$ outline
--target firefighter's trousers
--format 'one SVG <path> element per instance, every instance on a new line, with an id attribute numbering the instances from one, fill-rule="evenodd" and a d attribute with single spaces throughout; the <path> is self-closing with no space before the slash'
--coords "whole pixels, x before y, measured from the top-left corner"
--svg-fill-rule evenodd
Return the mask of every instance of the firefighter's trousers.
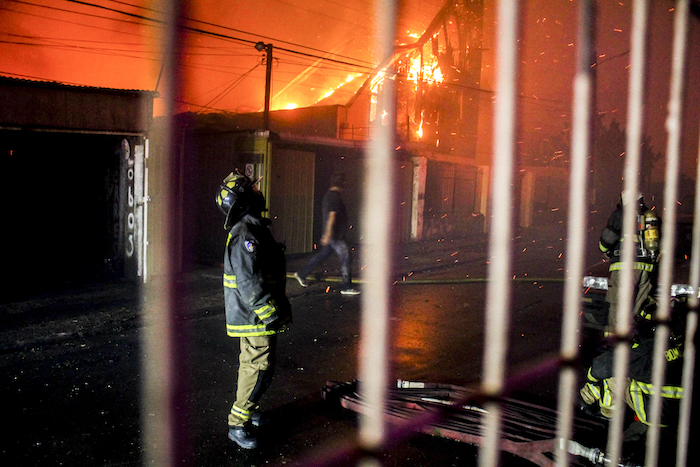
<path id="1" fill-rule="evenodd" d="M 236 400 L 231 409 L 228 419 L 229 426 L 241 426 L 250 420 L 251 415 L 259 409 L 259 400 L 270 385 L 274 369 L 277 340 L 276 334 L 269 336 L 262 336 L 240 337 L 240 351 Z"/>

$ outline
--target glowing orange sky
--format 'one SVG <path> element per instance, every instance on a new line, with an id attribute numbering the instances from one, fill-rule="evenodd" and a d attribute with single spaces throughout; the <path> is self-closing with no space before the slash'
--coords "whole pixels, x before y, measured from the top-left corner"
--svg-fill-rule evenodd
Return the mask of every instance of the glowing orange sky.
<path id="1" fill-rule="evenodd" d="M 203 106 L 234 112 L 258 111 L 263 107 L 265 71 L 260 54 L 251 45 L 258 40 L 274 45 L 272 108 L 282 108 L 290 101 L 302 106 L 312 104 L 330 89 L 344 81 L 350 72 L 364 70 L 282 51 L 283 47 L 315 56 L 330 56 L 339 60 L 373 62 L 372 47 L 374 23 L 372 1 L 321 0 L 317 2 L 293 0 L 224 1 L 202 0 L 190 2 L 189 16 L 202 22 L 192 26 L 249 41 L 245 43 L 192 34 L 187 37 L 185 110 L 199 111 Z M 53 80 L 72 84 L 129 89 L 156 90 L 160 68 L 160 27 L 153 22 L 63 0 L 0 0 L 0 73 L 28 79 Z M 564 0 L 524 1 L 523 20 L 521 105 L 523 133 L 535 138 L 556 134 L 569 122 L 571 112 L 571 80 L 574 68 L 577 2 Z M 601 59 L 598 69 L 598 111 L 625 122 L 631 6 L 625 1 L 600 0 L 599 7 L 597 52 Z M 646 81 L 649 90 L 647 106 L 648 132 L 657 151 L 665 151 L 664 123 L 668 96 L 671 47 L 672 1 L 655 0 L 650 18 L 650 72 Z M 691 46 L 686 88 L 689 101 L 686 129 L 686 158 L 694 159 L 697 151 L 700 92 L 700 35 L 697 18 L 691 18 Z M 444 2 L 438 0 L 413 0 L 402 2 L 398 41 L 409 42 L 408 33 L 422 33 Z M 94 4 L 158 20 L 162 6 L 157 2 L 94 0 Z M 488 91 L 493 90 L 492 69 L 484 70 L 481 86 Z M 355 87 L 337 92 L 338 103 L 350 98 Z M 493 2 L 485 1 L 486 17 L 493 17 Z M 494 24 L 484 24 L 487 34 L 494 31 Z M 310 76 L 299 76 L 310 69 Z M 161 110 L 157 99 L 156 114 Z"/>

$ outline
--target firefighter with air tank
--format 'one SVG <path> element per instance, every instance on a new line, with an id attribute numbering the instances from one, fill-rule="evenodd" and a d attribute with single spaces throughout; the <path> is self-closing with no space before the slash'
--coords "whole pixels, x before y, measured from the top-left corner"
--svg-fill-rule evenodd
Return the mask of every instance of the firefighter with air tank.
<path id="1" fill-rule="evenodd" d="M 653 318 L 657 302 L 652 293 L 656 288 L 655 274 L 660 252 L 660 219 L 654 210 L 646 207 L 642 194 L 630 197 L 628 192 L 623 192 L 619 203 L 602 231 L 599 243 L 600 249 L 610 260 L 608 288 L 605 299 L 610 305 L 606 335 L 614 333 L 618 318 L 619 298 L 618 293 L 621 271 L 626 266 L 621 260 L 623 237 L 623 209 L 631 207 L 637 211 L 637 231 L 634 237 L 635 257 L 631 266 L 633 279 L 633 326 L 630 348 L 628 373 L 622 393 L 626 404 L 634 411 L 634 418 L 623 434 L 623 441 L 633 446 L 637 442 L 644 443 L 649 422 L 648 411 L 651 396 L 654 391 L 651 382 L 653 362 L 654 333 L 657 325 Z M 662 391 L 662 424 L 666 426 L 677 426 L 678 408 L 682 395 L 681 378 L 685 321 L 687 310 L 687 297 L 672 297 L 672 318 L 670 322 L 671 331 L 666 354 L 666 378 Z M 611 418 L 613 414 L 615 387 L 621 383 L 614 380 L 614 348 L 608 348 L 595 358 L 586 373 L 586 382 L 579 392 L 579 408 L 585 413 L 606 419 Z"/>
<path id="2" fill-rule="evenodd" d="M 623 207 L 630 203 L 635 203 L 638 221 L 637 230 L 634 240 L 635 258 L 632 265 L 634 296 L 633 317 L 638 316 L 648 300 L 653 300 L 651 293 L 655 286 L 653 279 L 659 255 L 660 221 L 655 210 L 651 210 L 645 205 L 643 195 L 631 196 L 626 192 L 622 192 L 621 201 L 609 218 L 607 224 L 600 235 L 599 248 L 610 260 L 608 287 L 606 295 L 606 302 L 610 304 L 608 319 L 608 332 L 613 333 L 617 322 L 618 302 L 619 298 L 620 272 L 625 265 L 621 260 L 622 249 Z"/>

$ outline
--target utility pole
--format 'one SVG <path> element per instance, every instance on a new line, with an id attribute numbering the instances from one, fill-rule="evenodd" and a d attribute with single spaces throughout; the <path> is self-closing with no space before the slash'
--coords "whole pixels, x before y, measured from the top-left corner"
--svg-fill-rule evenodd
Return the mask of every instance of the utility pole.
<path id="1" fill-rule="evenodd" d="M 272 44 L 264 44 L 262 41 L 255 44 L 256 50 L 260 51 L 266 50 L 266 79 L 265 96 L 263 122 L 263 130 L 270 130 L 270 121 L 269 117 L 270 107 L 271 82 L 272 60 L 272 51 L 273 47 Z"/>

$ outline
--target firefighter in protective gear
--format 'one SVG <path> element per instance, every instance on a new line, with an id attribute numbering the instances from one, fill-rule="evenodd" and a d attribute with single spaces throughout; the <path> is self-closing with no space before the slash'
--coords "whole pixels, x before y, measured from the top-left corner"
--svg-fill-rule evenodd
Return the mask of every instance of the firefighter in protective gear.
<path id="1" fill-rule="evenodd" d="M 663 363 L 665 367 L 663 385 L 659 388 L 654 387 L 652 380 L 656 324 L 653 317 L 654 309 L 649 310 L 650 319 L 641 319 L 629 352 L 629 365 L 621 394 L 626 404 L 634 413 L 634 420 L 623 433 L 623 442 L 631 443 L 645 440 L 647 428 L 651 423 L 649 411 L 652 395 L 660 388 L 661 402 L 661 427 L 665 429 L 661 435 L 673 437 L 673 431 L 678 425 L 681 400 L 683 396 L 682 380 L 684 337 L 688 308 L 686 298 L 672 300 L 672 306 L 669 338 Z M 609 349 L 593 360 L 592 365 L 588 370 L 585 385 L 580 389 L 581 409 L 586 413 L 611 419 L 615 403 L 615 387 L 619 383 L 614 376 L 614 349 Z"/>
<path id="2" fill-rule="evenodd" d="M 647 409 L 650 397 L 654 390 L 651 381 L 653 358 L 655 323 L 653 316 L 657 303 L 651 293 L 655 286 L 653 276 L 659 256 L 659 234 L 660 220 L 654 211 L 647 208 L 641 193 L 631 198 L 623 191 L 620 203 L 609 219 L 600 237 L 600 249 L 611 259 L 610 272 L 606 300 L 610 306 L 607 332 L 614 331 L 617 321 L 619 274 L 623 267 L 620 258 L 622 243 L 623 206 L 636 209 L 638 223 L 637 233 L 634 237 L 636 255 L 632 267 L 635 292 L 633 312 L 634 336 L 630 349 L 628 372 L 624 381 L 617 381 L 613 373 L 614 361 L 614 349 L 608 349 L 595 358 L 585 374 L 586 382 L 579 391 L 579 406 L 584 412 L 608 418 L 612 417 L 617 386 L 621 387 L 625 403 L 635 412 L 635 422 L 626 429 L 623 438 L 625 442 L 642 440 L 648 424 Z M 677 417 L 682 390 L 679 371 L 682 365 L 682 339 L 670 339 L 666 357 L 667 361 L 666 381 L 660 389 L 662 397 L 662 424 L 673 425 Z M 675 318 L 683 320 L 687 312 L 681 307 L 673 313 Z M 685 328 L 682 323 L 677 329 Z"/>
<path id="3" fill-rule="evenodd" d="M 630 350 L 629 359 L 628 377 L 624 390 L 625 402 L 635 413 L 636 419 L 644 424 L 649 425 L 647 412 L 653 389 L 651 382 L 654 339 L 653 335 L 637 336 Z M 597 406 L 602 416 L 606 418 L 611 418 L 613 413 L 615 388 L 617 383 L 613 375 L 614 357 L 614 350 L 610 349 L 595 358 L 586 375 L 586 383 L 580 391 L 581 398 L 589 406 Z M 664 403 L 662 423 L 666 425 L 672 424 L 677 421 L 678 410 L 677 406 L 682 396 L 681 379 L 683 348 L 682 343 L 676 343 L 665 352 L 667 368 L 665 374 L 666 379 L 661 394 Z"/>
<path id="4" fill-rule="evenodd" d="M 608 288 L 605 301 L 609 303 L 608 332 L 613 332 L 617 323 L 618 293 L 620 272 L 624 265 L 621 261 L 623 218 L 623 206 L 628 204 L 636 210 L 638 220 L 637 233 L 634 237 L 636 257 L 632 264 L 634 295 L 633 317 L 638 316 L 642 308 L 649 299 L 654 286 L 654 275 L 659 254 L 659 230 L 660 220 L 654 211 L 647 208 L 641 193 L 631 199 L 629 193 L 623 192 L 621 196 L 621 202 L 609 218 L 607 224 L 601 234 L 599 245 L 600 249 L 610 260 Z"/>
<path id="5" fill-rule="evenodd" d="M 259 410 L 259 401 L 269 386 L 272 378 L 277 344 L 276 335 L 288 329 L 291 322 L 291 306 L 285 294 L 286 268 L 283 247 L 275 241 L 269 229 L 270 221 L 262 216 L 265 206 L 265 200 L 257 187 L 257 182 L 238 172 L 233 172 L 223 180 L 216 197 L 216 204 L 225 215 L 224 228 L 228 233 L 224 256 L 224 274 L 223 278 L 227 335 L 240 339 L 240 351 L 236 399 L 228 416 L 229 438 L 246 450 L 257 447 L 257 438 L 253 427 L 261 425 L 263 419 Z"/>

